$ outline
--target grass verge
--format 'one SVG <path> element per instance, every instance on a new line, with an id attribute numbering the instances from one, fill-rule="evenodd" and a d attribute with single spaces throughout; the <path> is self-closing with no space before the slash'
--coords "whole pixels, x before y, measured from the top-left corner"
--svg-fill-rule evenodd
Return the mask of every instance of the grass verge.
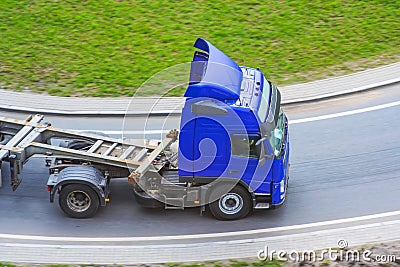
<path id="1" fill-rule="evenodd" d="M 356 1 L 334 0 L 329 1 L 319 0 L 314 1 L 302 0 L 261 2 L 252 0 L 244 1 L 195 1 L 97 0 L 75 1 L 40 0 L 2 0 L 0 4 L 0 87 L 18 90 L 28 90 L 62 96 L 131 96 L 140 85 L 157 72 L 178 64 L 190 61 L 193 53 L 192 44 L 197 37 L 205 37 L 241 65 L 260 67 L 276 84 L 286 84 L 306 81 L 354 71 L 398 61 L 400 54 L 400 33 L 398 22 L 400 15 L 400 2 L 388 0 L 364 0 Z M 181 95 L 184 89 L 174 90 L 174 95 Z M 151 92 L 157 93 L 157 87 Z"/>

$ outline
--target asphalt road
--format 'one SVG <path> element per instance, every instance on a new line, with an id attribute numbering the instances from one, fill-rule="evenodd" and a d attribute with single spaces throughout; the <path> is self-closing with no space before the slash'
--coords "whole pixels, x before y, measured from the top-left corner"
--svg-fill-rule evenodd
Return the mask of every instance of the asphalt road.
<path id="1" fill-rule="evenodd" d="M 95 218 L 80 220 L 67 218 L 59 209 L 57 203 L 49 204 L 46 186 L 47 172 L 42 159 L 33 159 L 26 166 L 22 176 L 24 180 L 16 192 L 12 192 L 8 185 L 8 177 L 0 191 L 0 233 L 31 235 L 88 237 L 107 237 L 173 235 L 220 232 L 276 227 L 352 217 L 398 210 L 400 201 L 400 145 L 398 141 L 400 134 L 399 106 L 347 116 L 291 125 L 291 177 L 287 201 L 284 206 L 276 210 L 254 212 L 253 215 L 239 221 L 223 222 L 213 219 L 208 211 L 200 218 L 198 209 L 188 209 L 184 211 L 144 210 L 134 201 L 131 189 L 125 179 L 112 181 L 111 203 L 106 207 L 101 208 Z M 400 100 L 400 84 L 395 84 L 381 89 L 329 100 L 288 106 L 284 107 L 291 120 L 329 114 L 374 106 Z M 129 127 L 123 127 L 123 117 L 67 117 L 47 116 L 46 120 L 52 122 L 55 127 L 83 130 L 110 130 L 112 136 L 118 136 L 118 131 L 140 131 L 144 129 L 157 130 L 164 124 L 166 129 L 179 127 L 179 117 L 173 116 L 165 123 L 162 117 L 150 117 L 147 128 L 143 126 L 144 117 L 129 117 Z M 2 116 L 23 118 L 27 114 L 20 114 L 1 112 Z M 3 165 L 3 177 L 7 177 L 9 170 Z"/>

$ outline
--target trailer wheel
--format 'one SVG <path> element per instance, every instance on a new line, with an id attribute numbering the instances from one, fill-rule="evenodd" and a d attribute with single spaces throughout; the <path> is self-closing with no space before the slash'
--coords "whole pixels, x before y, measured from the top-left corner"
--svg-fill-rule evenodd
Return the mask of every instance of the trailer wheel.
<path id="1" fill-rule="evenodd" d="M 221 190 L 217 188 L 211 192 L 210 199 L 218 199 L 209 205 L 211 212 L 214 217 L 219 220 L 234 220 L 242 218 L 248 215 L 252 208 L 251 198 L 247 190 L 240 186 L 235 186 L 230 192 L 224 193 L 221 197 Z"/>
<path id="2" fill-rule="evenodd" d="M 91 217 L 96 213 L 99 206 L 99 199 L 97 195 L 93 189 L 86 185 L 78 184 L 72 184 L 63 186 L 59 196 L 59 205 L 63 212 L 69 216 L 75 218 L 87 218 Z"/>

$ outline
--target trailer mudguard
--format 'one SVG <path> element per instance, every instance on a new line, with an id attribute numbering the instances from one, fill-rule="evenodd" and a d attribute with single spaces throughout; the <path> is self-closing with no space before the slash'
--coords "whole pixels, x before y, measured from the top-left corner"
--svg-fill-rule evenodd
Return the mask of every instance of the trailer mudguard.
<path id="1" fill-rule="evenodd" d="M 106 199 L 109 193 L 108 184 L 107 180 L 101 172 L 95 168 L 90 166 L 72 166 L 64 169 L 59 173 L 51 174 L 47 184 L 50 189 L 50 202 L 54 202 L 54 196 L 57 191 L 63 186 L 70 184 L 84 184 L 90 186 L 97 194 L 99 198 L 101 206 L 106 206 Z"/>

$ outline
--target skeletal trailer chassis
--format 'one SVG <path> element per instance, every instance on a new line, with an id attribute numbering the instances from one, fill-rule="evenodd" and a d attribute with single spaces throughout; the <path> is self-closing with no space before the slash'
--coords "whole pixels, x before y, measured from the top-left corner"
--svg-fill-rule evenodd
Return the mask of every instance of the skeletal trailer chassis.
<path id="1" fill-rule="evenodd" d="M 128 177 L 129 183 L 135 184 L 144 179 L 146 173 L 153 172 L 157 172 L 165 165 L 166 161 L 161 159 L 165 150 L 168 150 L 170 145 L 177 140 L 178 131 L 174 130 L 170 131 L 166 138 L 157 145 L 152 144 L 144 140 L 140 141 L 117 139 L 95 134 L 59 129 L 53 127 L 47 123 L 40 123 L 44 119 L 43 115 L 28 116 L 25 120 L 18 120 L 2 117 L 0 117 L 0 167 L 3 162 L 10 162 L 11 180 L 11 186 L 14 191 L 21 182 L 19 175 L 22 171 L 24 165 L 33 155 L 43 155 L 47 156 L 46 163 L 50 168 L 50 175 L 53 169 L 57 168 L 57 172 L 64 168 L 76 165 L 90 165 L 105 172 L 108 179 L 112 173 L 116 177 Z M 80 149 L 76 149 L 54 145 L 53 140 L 78 140 L 89 145 L 85 150 Z M 2 184 L 1 171 L 0 173 L 0 187 Z M 57 159 L 56 167 L 54 158 Z"/>

